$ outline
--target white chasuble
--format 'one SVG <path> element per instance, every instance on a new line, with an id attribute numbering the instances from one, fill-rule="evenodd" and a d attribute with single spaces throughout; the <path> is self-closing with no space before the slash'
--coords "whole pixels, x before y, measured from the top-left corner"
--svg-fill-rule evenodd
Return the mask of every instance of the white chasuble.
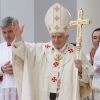
<path id="1" fill-rule="evenodd" d="M 50 41 L 50 43 L 46 43 L 34 44 L 25 43 L 22 41 L 18 41 L 20 42 L 14 42 L 13 45 L 13 63 L 15 67 L 14 68 L 14 73 L 16 78 L 17 86 L 19 94 L 20 100 L 50 100 L 49 98 L 50 92 L 54 92 L 55 93 L 59 92 L 59 95 L 58 100 L 75 100 L 75 91 L 76 85 L 75 87 L 75 82 L 76 76 L 75 78 L 76 68 L 74 62 L 75 58 L 76 60 L 76 55 L 74 46 L 67 44 L 63 51 L 56 50 L 52 44 Z M 82 78 L 79 78 L 78 80 L 77 99 L 77 100 L 81 100 L 89 95 L 90 89 L 90 76 L 92 71 L 91 70 L 86 61 L 82 53 L 81 57 L 83 61 L 82 74 Z M 57 87 L 59 86 L 59 91 L 57 91 Z M 60 85 L 57 84 L 60 83 Z"/>

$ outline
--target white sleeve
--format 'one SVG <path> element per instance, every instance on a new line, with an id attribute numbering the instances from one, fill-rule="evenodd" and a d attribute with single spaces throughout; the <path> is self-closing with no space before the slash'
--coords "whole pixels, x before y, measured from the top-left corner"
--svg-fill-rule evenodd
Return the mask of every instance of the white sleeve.
<path id="1" fill-rule="evenodd" d="M 25 52 L 25 45 L 23 40 L 17 41 L 15 40 L 12 44 L 12 53 L 15 59 L 16 56 L 23 60 L 24 60 Z"/>
<path id="2" fill-rule="evenodd" d="M 23 61 L 25 60 L 25 56 L 27 51 L 29 55 L 30 53 L 31 56 L 35 55 L 35 43 L 30 43 L 24 42 L 22 39 L 18 41 L 15 40 L 12 44 L 12 50 L 13 58 L 16 58 L 14 59 L 19 58 Z M 32 54 L 31 55 L 31 53 L 32 53 Z"/>

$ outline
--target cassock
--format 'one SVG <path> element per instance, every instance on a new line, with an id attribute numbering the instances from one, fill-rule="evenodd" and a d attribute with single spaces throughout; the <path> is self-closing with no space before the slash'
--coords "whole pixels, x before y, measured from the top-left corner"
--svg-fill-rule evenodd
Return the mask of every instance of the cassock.
<path id="1" fill-rule="evenodd" d="M 3 43 L 1 43 L 0 46 L 0 75 L 2 76 L 2 80 L 0 82 L 0 100 L 18 100 L 17 90 L 16 87 L 15 80 L 13 75 L 8 75 L 10 74 L 4 73 L 2 72 L 1 67 L 6 63 L 10 61 L 12 64 L 12 50 L 11 45 L 10 45 L 5 42 Z"/>
<path id="2" fill-rule="evenodd" d="M 76 66 L 75 68 L 74 60 L 76 59 L 76 55 L 75 48 L 74 46 L 67 43 L 65 45 L 61 50 L 57 50 L 53 45 L 51 42 L 47 43 L 33 44 L 24 43 L 23 41 L 18 41 L 20 42 L 14 42 L 13 45 L 13 57 L 14 71 L 17 84 L 17 86 L 19 93 L 20 100 L 50 100 L 50 93 L 56 93 L 57 91 L 57 83 L 60 79 L 60 85 L 59 96 L 58 100 L 75 100 L 75 88 L 76 88 L 75 84 L 76 74 L 75 76 L 76 70 Z M 88 96 L 91 89 L 90 88 L 90 82 L 91 78 L 90 77 L 92 72 L 90 68 L 91 68 L 86 60 L 82 52 L 80 56 L 83 62 L 82 69 L 82 77 L 79 77 L 77 87 L 78 85 L 77 96 L 77 100 L 82 100 Z"/>

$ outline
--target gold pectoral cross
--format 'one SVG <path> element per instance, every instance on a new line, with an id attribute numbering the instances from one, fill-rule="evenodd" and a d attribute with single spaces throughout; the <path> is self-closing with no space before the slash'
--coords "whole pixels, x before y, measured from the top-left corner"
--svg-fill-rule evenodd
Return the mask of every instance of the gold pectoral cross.
<path id="1" fill-rule="evenodd" d="M 91 22 L 91 20 L 89 19 L 83 19 L 83 9 L 81 8 L 78 12 L 78 19 L 75 21 L 70 21 L 70 26 L 77 25 L 77 33 L 76 42 L 76 46 L 77 52 L 79 52 L 81 48 L 82 38 L 82 26 L 84 25 L 92 23 Z"/>

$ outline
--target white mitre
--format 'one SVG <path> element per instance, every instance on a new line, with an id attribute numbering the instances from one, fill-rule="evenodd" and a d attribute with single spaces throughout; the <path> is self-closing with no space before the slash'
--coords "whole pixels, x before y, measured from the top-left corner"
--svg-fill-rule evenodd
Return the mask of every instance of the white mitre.
<path id="1" fill-rule="evenodd" d="M 68 10 L 63 7 L 63 6 L 58 3 L 55 4 L 48 9 L 50 10 L 48 10 L 46 15 L 45 18 L 45 23 L 50 34 L 51 33 L 56 33 L 60 32 L 66 34 L 68 34 L 67 31 L 69 28 L 69 23 L 71 19 L 71 16 Z"/>

